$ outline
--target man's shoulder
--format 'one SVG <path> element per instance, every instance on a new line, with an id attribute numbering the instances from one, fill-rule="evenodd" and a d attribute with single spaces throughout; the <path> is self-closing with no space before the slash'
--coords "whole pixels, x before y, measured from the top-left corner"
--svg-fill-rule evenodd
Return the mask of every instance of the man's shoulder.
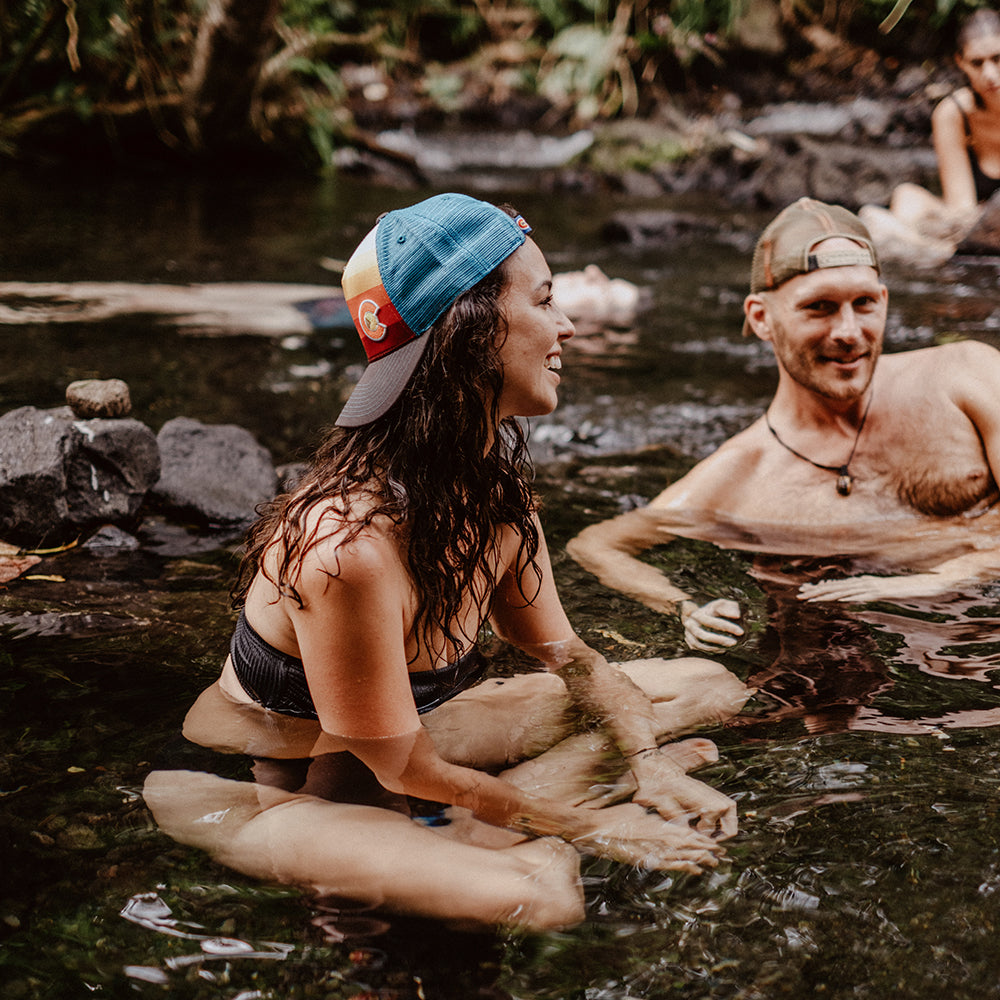
<path id="1" fill-rule="evenodd" d="M 673 483 L 653 501 L 653 506 L 665 507 L 677 502 L 681 498 L 687 503 L 695 500 L 704 501 L 718 489 L 723 489 L 727 495 L 731 493 L 734 481 L 747 476 L 757 465 L 766 445 L 767 434 L 765 425 L 761 417 L 748 427 L 722 443 L 716 451 L 699 462 L 684 476 Z"/>
<path id="2" fill-rule="evenodd" d="M 923 377 L 931 372 L 939 377 L 946 373 L 973 374 L 977 365 L 1000 365 L 1000 351 L 988 344 L 973 340 L 960 340 L 934 346 L 883 356 L 879 364 L 889 374 L 895 377 Z"/>

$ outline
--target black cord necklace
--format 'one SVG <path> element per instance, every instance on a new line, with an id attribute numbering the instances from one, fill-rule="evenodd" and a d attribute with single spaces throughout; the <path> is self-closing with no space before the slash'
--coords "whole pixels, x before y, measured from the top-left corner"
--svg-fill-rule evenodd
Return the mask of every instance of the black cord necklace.
<path id="1" fill-rule="evenodd" d="M 779 444 L 796 457 L 822 470 L 836 473 L 838 477 L 836 487 L 838 494 L 845 497 L 850 495 L 854 480 L 849 471 L 849 466 L 853 458 L 861 435 L 865 425 L 874 394 L 873 389 L 866 406 L 850 453 L 845 463 L 840 466 L 825 465 L 814 461 L 796 450 L 782 440 L 771 424 L 766 410 L 764 416 L 767 428 Z"/>

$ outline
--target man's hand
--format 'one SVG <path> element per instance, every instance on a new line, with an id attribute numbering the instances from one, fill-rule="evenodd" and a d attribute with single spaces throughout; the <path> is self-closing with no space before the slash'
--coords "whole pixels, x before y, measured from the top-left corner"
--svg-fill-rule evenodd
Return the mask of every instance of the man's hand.
<path id="1" fill-rule="evenodd" d="M 840 579 L 820 581 L 800 586 L 797 596 L 799 600 L 811 603 L 829 601 L 861 603 L 876 601 L 936 596 L 954 591 L 958 582 L 945 573 L 930 572 L 909 575 L 887 576 L 862 575 Z"/>
<path id="2" fill-rule="evenodd" d="M 716 599 L 700 607 L 692 601 L 682 601 L 679 612 L 688 646 L 699 651 L 714 652 L 720 647 L 730 647 L 736 644 L 738 638 L 744 634 L 743 628 L 736 623 L 741 615 L 739 605 L 734 601 L 726 599 Z"/>

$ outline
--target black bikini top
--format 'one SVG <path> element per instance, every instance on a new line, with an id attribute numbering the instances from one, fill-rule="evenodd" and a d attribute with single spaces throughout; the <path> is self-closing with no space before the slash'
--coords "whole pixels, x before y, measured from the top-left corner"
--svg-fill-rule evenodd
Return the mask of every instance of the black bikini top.
<path id="1" fill-rule="evenodd" d="M 318 718 L 308 686 L 302 661 L 271 646 L 250 625 L 242 608 L 230 644 L 230 654 L 237 678 L 247 694 L 263 707 L 282 714 L 311 719 Z M 478 647 L 474 647 L 453 663 L 437 669 L 409 673 L 410 686 L 418 713 L 424 714 L 481 680 L 489 664 Z"/>
<path id="2" fill-rule="evenodd" d="M 962 117 L 963 125 L 966 138 L 967 151 L 973 176 L 977 202 L 987 201 L 1000 187 L 1000 178 L 987 175 L 982 169 L 972 142 L 971 126 L 966 112 L 954 94 L 950 95 L 958 108 Z"/>

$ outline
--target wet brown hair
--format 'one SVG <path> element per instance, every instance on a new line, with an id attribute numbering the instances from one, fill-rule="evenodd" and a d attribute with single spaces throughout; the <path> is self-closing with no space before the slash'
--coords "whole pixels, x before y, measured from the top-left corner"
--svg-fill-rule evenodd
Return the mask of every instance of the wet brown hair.
<path id="1" fill-rule="evenodd" d="M 308 514 L 318 505 L 328 506 L 348 529 L 339 544 L 347 544 L 378 518 L 387 517 L 403 531 L 408 564 L 418 602 L 414 625 L 419 645 L 439 652 L 438 632 L 461 653 L 473 644 L 476 636 L 455 635 L 455 623 L 465 597 L 472 592 L 484 620 L 493 590 L 481 582 L 494 580 L 499 526 L 511 525 L 519 535 L 517 585 L 527 604 L 536 594 L 542 576 L 535 560 L 539 549 L 525 432 L 515 418 L 498 419 L 503 376 L 499 352 L 509 329 L 499 301 L 509 282 L 506 262 L 460 296 L 431 329 L 429 346 L 401 396 L 383 416 L 361 427 L 332 429 L 318 449 L 306 474 L 292 491 L 259 508 L 259 518 L 248 533 L 246 551 L 232 594 L 234 605 L 241 605 L 258 570 L 285 594 L 302 605 L 295 583 L 304 556 L 336 529 L 308 528 Z M 280 547 L 276 579 L 263 562 L 271 545 Z"/>
<path id="2" fill-rule="evenodd" d="M 991 36 L 1000 36 L 1000 13 L 990 8 L 978 8 L 961 21 L 955 37 L 955 52 L 961 55 L 969 43 L 977 38 Z"/>

